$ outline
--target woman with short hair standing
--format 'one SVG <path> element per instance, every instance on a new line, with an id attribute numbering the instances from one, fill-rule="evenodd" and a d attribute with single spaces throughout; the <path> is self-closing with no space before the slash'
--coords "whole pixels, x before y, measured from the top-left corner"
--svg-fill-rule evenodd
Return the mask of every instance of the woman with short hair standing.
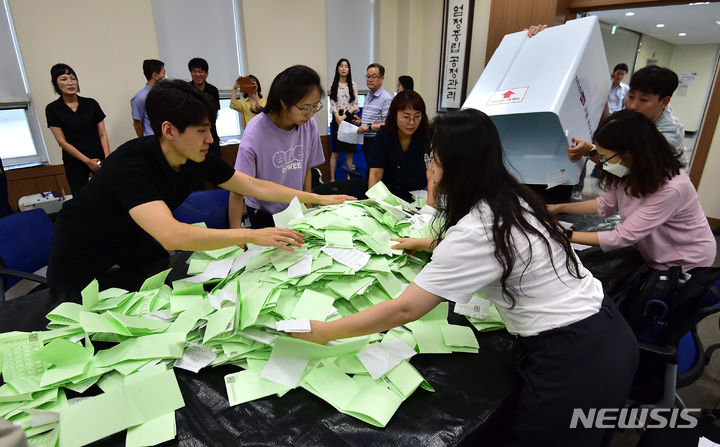
<path id="1" fill-rule="evenodd" d="M 102 162 L 110 153 L 108 138 L 104 123 L 105 115 L 95 99 L 79 96 L 79 83 L 74 70 L 66 64 L 60 63 L 51 67 L 51 81 L 55 91 L 60 97 L 46 106 L 45 110 L 47 123 L 53 135 L 63 151 L 62 155 L 66 176 L 73 195 L 77 194 L 88 181 L 91 174 L 101 168 Z"/>

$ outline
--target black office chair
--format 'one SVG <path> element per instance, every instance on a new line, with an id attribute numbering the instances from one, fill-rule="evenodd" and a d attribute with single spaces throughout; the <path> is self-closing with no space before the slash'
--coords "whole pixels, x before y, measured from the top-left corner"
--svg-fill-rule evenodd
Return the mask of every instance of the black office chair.
<path id="1" fill-rule="evenodd" d="M 46 278 L 33 273 L 48 265 L 49 257 L 54 235 L 54 226 L 44 210 L 39 209 L 13 214 L 0 219 L 0 301 L 5 301 L 6 291 L 22 279 L 29 280 L 41 284 L 46 284 Z"/>
<path id="2" fill-rule="evenodd" d="M 689 385 L 698 379 L 709 362 L 713 352 L 720 346 L 713 346 L 705 352 L 697 331 L 697 324 L 710 315 L 720 312 L 720 268 L 709 268 L 697 274 L 678 289 L 673 298 L 683 304 L 672 310 L 678 314 L 667 320 L 667 324 L 656 342 L 640 341 L 640 361 L 630 394 L 631 406 L 648 406 L 660 408 L 686 407 L 675 390 Z"/>
<path id="3" fill-rule="evenodd" d="M 365 193 L 367 192 L 367 182 L 361 178 L 350 178 L 352 179 L 319 184 L 313 188 L 313 192 L 317 194 L 324 195 L 344 194 L 352 196 L 360 200 L 366 199 Z"/>

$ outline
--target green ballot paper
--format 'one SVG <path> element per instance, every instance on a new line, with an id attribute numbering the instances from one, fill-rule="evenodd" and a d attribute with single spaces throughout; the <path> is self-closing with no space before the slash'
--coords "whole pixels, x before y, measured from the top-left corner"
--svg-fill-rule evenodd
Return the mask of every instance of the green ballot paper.
<path id="1" fill-rule="evenodd" d="M 60 444 L 64 447 L 81 446 L 90 443 L 127 428 L 144 424 L 184 406 L 184 402 L 173 371 L 167 370 L 161 365 L 136 373 L 140 376 L 134 380 L 126 379 L 126 383 L 98 396 L 91 397 L 68 407 L 60 412 Z"/>

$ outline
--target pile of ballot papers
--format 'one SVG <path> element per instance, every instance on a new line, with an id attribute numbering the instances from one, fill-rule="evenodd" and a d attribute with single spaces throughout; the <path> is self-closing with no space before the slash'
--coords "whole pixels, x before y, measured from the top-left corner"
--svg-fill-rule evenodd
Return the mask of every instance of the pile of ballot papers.
<path id="1" fill-rule="evenodd" d="M 286 210 L 274 216 L 277 226 L 293 228 L 304 235 L 305 244 L 293 251 L 263 247 L 234 247 L 193 253 L 188 260 L 188 278 L 165 285 L 169 270 L 148 278 L 137 293 L 114 288 L 100 291 L 95 280 L 82 291 L 82 304 L 64 302 L 48 314 L 48 331 L 0 334 L 0 369 L 5 383 L 0 387 L 0 416 L 22 426 L 32 446 L 81 446 L 127 428 L 127 446 L 153 445 L 176 437 L 174 410 L 185 406 L 172 367 L 194 371 L 222 364 L 238 365 L 238 371 L 224 377 L 230 406 L 273 395 L 280 397 L 290 390 L 300 386 L 340 411 L 374 426 L 384 427 L 404 400 L 418 388 L 433 390 L 408 360 L 414 355 L 428 353 L 478 352 L 478 344 L 471 327 L 447 323 L 449 305 L 445 301 L 419 320 L 389 331 L 320 345 L 291 337 L 288 332 L 310 331 L 310 320 L 331 321 L 397 297 L 430 259 L 427 253 L 412 255 L 391 248 L 393 237 L 431 237 L 434 209 L 401 201 L 379 183 L 367 192 L 368 200 L 307 209 L 295 199 Z M 496 309 L 487 301 L 475 296 L 470 303 L 456 306 L 456 312 L 465 315 L 478 330 L 490 330 L 504 327 Z M 104 393 L 67 401 L 65 389 L 83 393 L 96 384 Z M 92 342 L 111 342 L 108 349 L 96 349 Z"/>

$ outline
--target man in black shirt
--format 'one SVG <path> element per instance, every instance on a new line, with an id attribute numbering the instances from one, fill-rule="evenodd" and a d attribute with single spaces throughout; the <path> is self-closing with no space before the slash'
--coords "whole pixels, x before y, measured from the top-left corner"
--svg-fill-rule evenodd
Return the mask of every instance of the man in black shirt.
<path id="1" fill-rule="evenodd" d="M 219 158 L 206 156 L 211 141 L 210 122 L 216 111 L 203 93 L 184 81 L 160 81 L 148 94 L 146 109 L 155 135 L 134 139 L 121 146 L 107 158 L 103 166 L 85 187 L 82 194 L 65 203 L 56 221 L 54 241 L 47 272 L 50 293 L 57 301 L 80 300 L 80 291 L 91 281 L 117 263 L 138 287 L 144 278 L 167 268 L 170 259 L 166 250 L 209 250 L 251 242 L 258 245 L 280 247 L 288 250 L 303 243 L 302 235 L 289 229 L 269 228 L 259 230 L 237 229 L 208 229 L 179 222 L 173 218 L 172 210 L 181 204 L 199 182 L 209 181 L 233 192 L 269 201 L 288 202 L 295 196 L 303 203 L 330 204 L 352 199 L 348 196 L 320 196 L 250 177 L 231 168 Z"/>
<path id="2" fill-rule="evenodd" d="M 216 114 L 220 109 L 220 105 L 219 92 L 217 88 L 211 84 L 206 82 L 209 71 L 209 66 L 206 60 L 202 58 L 194 58 L 189 61 L 188 66 L 192 79 L 192 84 L 207 95 L 216 112 L 211 118 L 211 132 L 213 140 L 209 147 L 209 153 L 220 157 L 220 142 L 216 127 Z"/>

